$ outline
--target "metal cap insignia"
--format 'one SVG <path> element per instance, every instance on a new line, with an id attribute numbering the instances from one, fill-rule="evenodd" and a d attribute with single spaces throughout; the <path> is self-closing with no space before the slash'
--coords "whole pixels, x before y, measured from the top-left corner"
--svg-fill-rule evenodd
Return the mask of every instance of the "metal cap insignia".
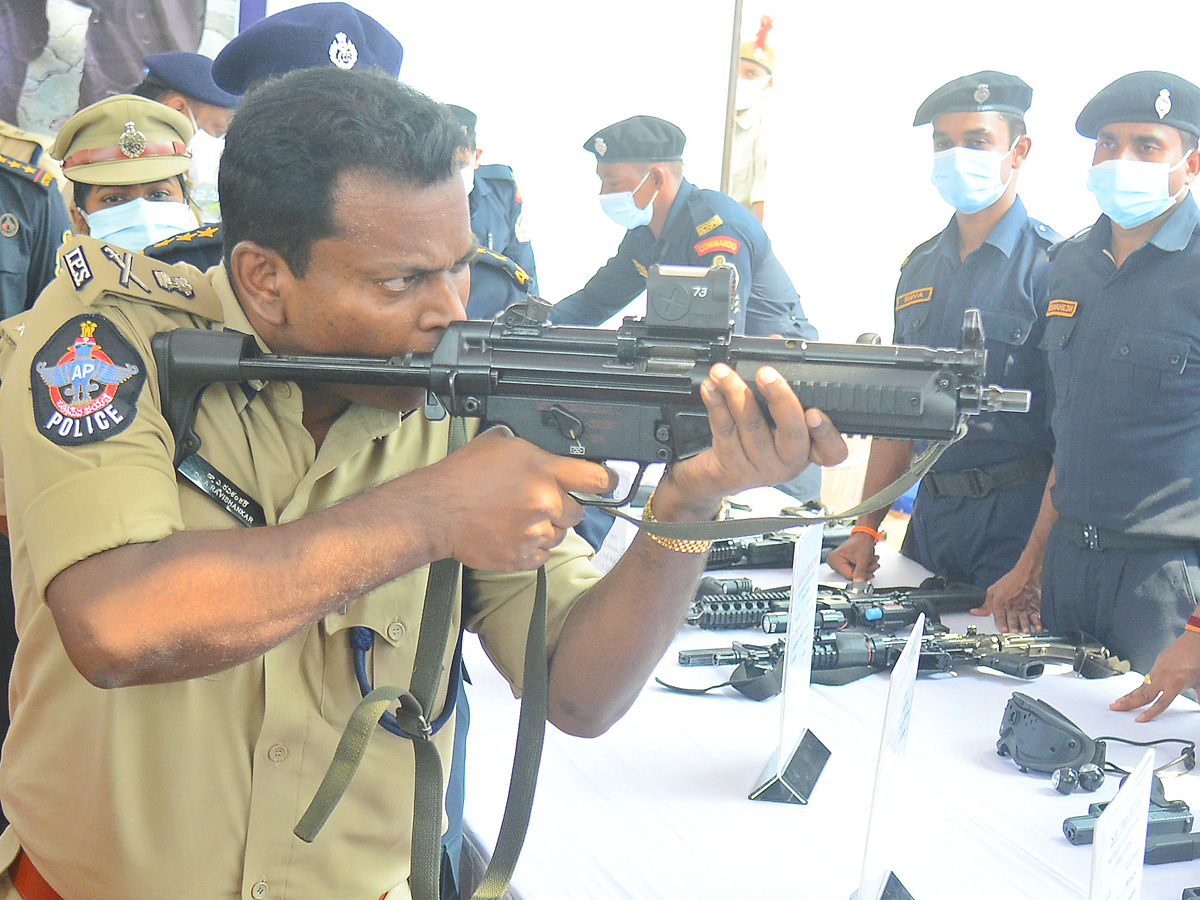
<path id="1" fill-rule="evenodd" d="M 1172 107 L 1169 90 L 1165 88 L 1160 90 L 1154 105 L 1155 110 L 1161 120 L 1169 113 Z"/>
<path id="2" fill-rule="evenodd" d="M 973 99 L 977 104 L 981 104 L 987 101 L 990 96 L 990 89 L 989 85 L 985 83 L 981 83 L 976 88 L 973 95 Z"/>
<path id="3" fill-rule="evenodd" d="M 334 66 L 344 69 L 353 69 L 358 59 L 358 51 L 355 45 L 344 32 L 337 32 L 329 47 L 329 57 Z"/>
<path id="4" fill-rule="evenodd" d="M 594 142 L 595 151 L 597 155 L 603 157 L 607 151 L 607 145 L 603 138 L 597 137 Z"/>
<path id="5" fill-rule="evenodd" d="M 137 158 L 145 152 L 147 145 L 146 137 L 141 131 L 137 130 L 133 121 L 125 122 L 125 129 L 118 139 L 118 147 L 127 158 Z"/>

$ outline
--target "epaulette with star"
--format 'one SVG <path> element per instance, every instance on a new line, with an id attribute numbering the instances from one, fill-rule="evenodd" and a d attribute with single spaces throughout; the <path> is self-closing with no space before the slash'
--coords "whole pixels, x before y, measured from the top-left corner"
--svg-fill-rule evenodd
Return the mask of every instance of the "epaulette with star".
<path id="1" fill-rule="evenodd" d="M 218 224 L 208 224 L 203 227 L 169 237 L 144 249 L 144 255 L 171 263 L 185 262 L 203 270 L 220 262 L 223 248 L 223 238 Z"/>
<path id="2" fill-rule="evenodd" d="M 42 187 L 48 188 L 54 185 L 54 176 L 49 170 L 17 159 L 0 154 L 0 171 L 5 171 L 28 180 Z"/>

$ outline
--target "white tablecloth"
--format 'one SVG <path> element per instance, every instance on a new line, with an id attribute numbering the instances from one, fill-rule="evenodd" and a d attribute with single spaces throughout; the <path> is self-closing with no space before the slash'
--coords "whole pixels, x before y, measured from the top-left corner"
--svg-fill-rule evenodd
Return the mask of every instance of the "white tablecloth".
<path id="1" fill-rule="evenodd" d="M 888 680 L 881 674 L 845 686 L 812 688 L 809 727 L 833 752 L 807 806 L 751 801 L 746 798 L 778 740 L 779 697 L 758 704 L 726 688 L 703 697 L 683 696 L 649 683 L 626 716 L 606 734 L 590 741 L 567 736 L 550 726 L 528 838 L 513 881 L 513 895 L 524 900 L 652 900 L 753 900 L 790 897 L 812 900 L 846 900 L 858 884 Z M 994 751 L 1003 709 L 1015 689 L 1047 700 L 1091 735 L 1114 734 L 1136 739 L 1200 736 L 1197 705 L 1181 699 L 1151 724 L 1136 724 L 1132 714 L 1111 713 L 1106 704 L 1141 681 L 1136 674 L 1088 682 L 1063 667 L 1050 667 L 1041 679 L 1027 682 L 972 668 L 917 680 L 906 762 L 918 787 L 906 811 L 911 827 L 897 837 L 905 851 L 894 867 L 917 900 L 953 898 L 1086 898 L 1091 849 L 1069 845 L 1060 830 L 1064 817 L 1085 814 L 1089 803 L 1112 798 L 1119 780 L 1111 775 L 1097 793 L 1062 796 L 1051 788 L 1048 776 L 1022 772 Z M 468 838 L 487 856 L 494 843 L 505 801 L 517 718 L 517 702 L 470 635 L 464 653 L 473 680 L 465 818 Z M 727 646 L 736 633 L 684 629 L 655 673 L 678 684 L 716 684 L 730 669 L 679 668 L 677 649 Z M 1143 897 L 1176 900 L 1185 887 L 1200 884 L 1200 861 L 1145 867 Z M 879 585 L 918 584 L 925 571 L 883 547 L 884 565 L 876 580 Z M 1166 779 L 1168 796 L 1185 799 L 1200 815 L 1200 775 Z M 1140 750 L 1111 744 L 1109 758 L 1130 768 L 1141 756 Z M 992 622 L 961 614 L 944 618 L 956 633 L 971 623 L 993 631 Z M 1176 755 L 1177 745 L 1158 751 L 1159 764 Z M 821 583 L 842 583 L 825 567 Z"/>

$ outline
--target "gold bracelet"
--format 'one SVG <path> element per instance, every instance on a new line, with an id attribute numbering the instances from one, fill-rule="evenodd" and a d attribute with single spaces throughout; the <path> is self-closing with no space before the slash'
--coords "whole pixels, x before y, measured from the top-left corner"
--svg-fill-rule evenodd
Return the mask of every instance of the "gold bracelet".
<path id="1" fill-rule="evenodd" d="M 651 539 L 667 549 L 679 552 L 693 554 L 705 553 L 711 548 L 712 540 L 687 540 L 663 537 L 654 534 L 650 534 Z M 652 508 L 653 492 L 647 500 L 643 510 L 643 521 L 657 524 L 659 520 L 654 517 Z M 720 522 L 725 520 L 728 514 L 728 503 L 723 500 L 721 508 L 713 521 Z"/>

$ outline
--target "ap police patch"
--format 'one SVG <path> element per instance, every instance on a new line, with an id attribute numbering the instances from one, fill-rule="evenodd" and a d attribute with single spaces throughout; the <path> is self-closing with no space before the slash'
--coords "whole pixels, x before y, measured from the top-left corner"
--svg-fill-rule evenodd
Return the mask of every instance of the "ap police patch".
<path id="1" fill-rule="evenodd" d="M 40 432 L 58 446 L 78 446 L 101 441 L 126 429 L 135 418 L 137 401 L 145 380 L 145 368 L 139 355 L 108 320 L 99 315 L 82 315 L 73 318 L 60 327 L 35 356 L 31 368 L 31 383 L 34 415 Z"/>

